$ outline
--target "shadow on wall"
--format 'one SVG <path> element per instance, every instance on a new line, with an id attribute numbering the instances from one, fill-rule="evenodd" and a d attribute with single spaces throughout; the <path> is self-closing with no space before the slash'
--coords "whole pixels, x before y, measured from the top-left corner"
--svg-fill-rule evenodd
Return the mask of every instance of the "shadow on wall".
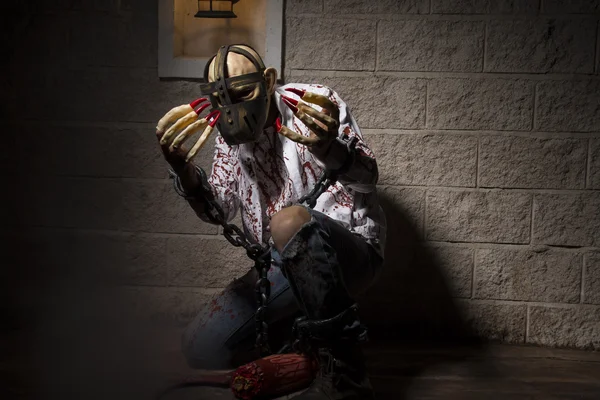
<path id="1" fill-rule="evenodd" d="M 387 219 L 387 241 L 384 268 L 377 282 L 359 299 L 361 319 L 369 328 L 370 341 L 367 362 L 372 383 L 378 399 L 399 399 L 412 398 L 411 389 L 415 383 L 414 379 L 440 369 L 452 375 L 463 367 L 467 376 L 477 375 L 470 367 L 460 366 L 461 361 L 475 358 L 481 361 L 475 363 L 481 373 L 498 373 L 494 363 L 484 362 L 480 355 L 486 351 L 482 340 L 471 330 L 454 301 L 442 268 L 441 257 L 434 248 L 425 246 L 416 222 L 407 209 L 389 193 L 381 191 L 379 197 Z M 454 391 L 446 386 L 444 394 L 449 395 Z"/>
<path id="2" fill-rule="evenodd" d="M 477 338 L 466 323 L 453 299 L 441 265 L 440 255 L 433 248 L 425 246 L 414 219 L 410 217 L 409 212 L 386 192 L 380 192 L 379 197 L 387 219 L 387 241 L 384 268 L 378 280 L 359 300 L 362 318 L 370 328 L 371 338 L 418 340 L 430 340 L 444 342 L 477 342 Z"/>
<path id="3" fill-rule="evenodd" d="M 13 287 L 12 302 L 16 306 L 9 321 L 8 344 L 15 367 L 6 381 L 10 392 L 14 394 L 32 387 L 47 398 L 74 399 L 86 397 L 90 398 L 135 399 L 150 398 L 150 394 L 175 370 L 184 366 L 183 359 L 173 359 L 173 354 L 178 351 L 178 337 L 162 334 L 167 325 L 138 315 L 139 307 L 150 308 L 151 298 L 138 299 L 137 304 L 117 290 L 118 271 L 101 268 L 105 263 L 91 262 L 95 252 L 82 244 L 80 234 L 70 232 L 37 236 L 30 232 L 22 232 L 25 237 L 9 244 L 13 251 L 11 276 L 3 275 Z M 403 339 L 386 348 L 382 356 L 371 356 L 370 368 L 376 390 L 386 398 L 400 398 L 409 387 L 413 378 L 432 366 L 470 356 L 481 349 L 471 346 L 450 356 L 443 353 L 414 353 L 408 357 L 394 353 L 400 345 L 427 340 L 427 347 L 435 341 L 474 339 L 453 301 L 435 252 L 421 245 L 418 230 L 405 209 L 384 192 L 380 198 L 388 219 L 388 240 L 385 269 L 379 280 L 359 301 L 363 321 L 368 325 L 374 344 L 381 339 Z M 277 332 L 290 332 L 289 325 L 273 324 L 270 337 L 277 337 Z M 382 377 L 393 371 L 395 382 L 390 390 Z M 23 254 L 17 250 L 22 248 L 31 250 Z M 72 261 L 89 259 L 90 263 Z"/>

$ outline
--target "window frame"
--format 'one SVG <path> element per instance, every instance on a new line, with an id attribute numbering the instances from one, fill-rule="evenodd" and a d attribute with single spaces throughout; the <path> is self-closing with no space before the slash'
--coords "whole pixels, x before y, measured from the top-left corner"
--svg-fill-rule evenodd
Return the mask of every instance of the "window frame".
<path id="1" fill-rule="evenodd" d="M 175 22 L 174 14 L 175 8 L 175 0 L 159 0 L 158 27 L 158 74 L 160 78 L 197 78 L 202 79 L 205 66 L 209 59 L 204 57 L 174 56 Z M 266 39 L 265 48 L 266 54 L 263 61 L 267 67 L 274 67 L 282 74 L 283 17 L 284 0 L 266 0 Z"/>

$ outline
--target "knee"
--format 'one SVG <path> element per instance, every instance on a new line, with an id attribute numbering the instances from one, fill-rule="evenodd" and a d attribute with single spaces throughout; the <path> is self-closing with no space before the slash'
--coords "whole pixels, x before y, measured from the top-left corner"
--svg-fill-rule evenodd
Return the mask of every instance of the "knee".
<path id="1" fill-rule="evenodd" d="M 290 239 L 298 232 L 303 225 L 311 220 L 311 215 L 304 207 L 298 206 L 291 206 L 281 210 L 272 216 L 270 224 L 272 238 L 276 248 L 280 252 L 281 252 Z"/>

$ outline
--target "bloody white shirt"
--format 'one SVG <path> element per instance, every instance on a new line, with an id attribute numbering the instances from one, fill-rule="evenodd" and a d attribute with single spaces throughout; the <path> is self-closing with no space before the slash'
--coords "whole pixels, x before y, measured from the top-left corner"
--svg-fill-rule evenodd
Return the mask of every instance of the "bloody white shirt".
<path id="1" fill-rule="evenodd" d="M 298 203 L 299 199 L 310 192 L 319 178 L 326 164 L 314 156 L 305 145 L 297 143 L 277 133 L 274 127 L 267 127 L 257 142 L 228 146 L 220 135 L 216 136 L 214 158 L 209 182 L 226 215 L 226 220 L 231 221 L 240 211 L 245 233 L 262 244 L 272 244 L 269 222 L 274 214 L 284 208 Z M 386 222 L 384 213 L 379 204 L 375 185 L 377 177 L 370 177 L 368 172 L 362 172 L 365 177 L 361 182 L 340 179 L 318 198 L 315 209 L 338 221 L 350 231 L 363 237 L 383 256 L 385 244 Z M 375 156 L 366 144 L 358 127 L 347 106 L 333 90 L 322 85 L 293 83 L 276 88 L 274 98 L 281 115 L 282 124 L 302 135 L 309 136 L 309 130 L 282 101 L 281 95 L 296 97 L 283 89 L 292 87 L 327 96 L 339 107 L 340 128 L 339 136 L 345 135 L 358 137 L 356 148 L 361 155 L 375 160 Z M 317 110 L 321 110 L 319 106 L 312 105 Z"/>

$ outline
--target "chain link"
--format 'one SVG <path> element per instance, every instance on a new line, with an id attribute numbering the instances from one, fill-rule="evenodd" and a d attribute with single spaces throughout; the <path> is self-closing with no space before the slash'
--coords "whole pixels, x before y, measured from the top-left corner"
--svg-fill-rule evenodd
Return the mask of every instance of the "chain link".
<path id="1" fill-rule="evenodd" d="M 249 258 L 253 260 L 259 277 L 255 285 L 255 291 L 257 303 L 257 309 L 255 314 L 256 336 L 256 345 L 262 356 L 271 354 L 268 338 L 268 325 L 266 321 L 267 304 L 270 296 L 271 286 L 267 274 L 271 266 L 270 246 L 263 246 L 248 238 L 242 230 L 234 224 L 228 224 L 224 217 L 224 211 L 214 198 L 205 172 L 200 167 L 196 166 L 196 170 L 200 176 L 201 184 L 196 192 L 189 194 L 184 191 L 178 176 L 174 171 L 169 171 L 171 177 L 174 181 L 175 192 L 189 200 L 201 197 L 205 205 L 205 214 L 210 221 L 221 226 L 225 237 L 234 247 L 243 247 L 246 251 Z M 315 207 L 318 198 L 336 181 L 338 176 L 343 173 L 347 166 L 343 166 L 341 170 L 336 171 L 324 170 L 321 176 L 310 193 L 300 199 L 299 204 L 305 204 L 311 208 Z M 352 159 L 349 164 L 353 161 L 356 138 L 352 138 L 348 144 Z"/>
<path id="2" fill-rule="evenodd" d="M 271 285 L 268 279 L 267 274 L 271 266 L 270 247 L 268 246 L 263 247 L 254 241 L 249 239 L 239 227 L 234 224 L 228 224 L 225 219 L 223 210 L 217 202 L 210 196 L 205 196 L 205 205 L 207 218 L 214 223 L 221 225 L 223 229 L 223 234 L 228 241 L 233 245 L 237 247 L 243 247 L 246 251 L 249 258 L 253 260 L 259 277 L 255 285 L 255 289 L 257 304 L 257 309 L 255 315 L 256 337 L 256 346 L 263 356 L 267 355 L 271 353 L 268 341 L 268 325 L 266 321 L 266 317 L 267 307 L 271 289 Z"/>
<path id="3" fill-rule="evenodd" d="M 196 170 L 200 176 L 202 184 L 197 192 L 189 194 L 184 191 L 177 175 L 172 171 L 170 171 L 170 176 L 174 181 L 174 187 L 177 193 L 189 200 L 201 197 L 205 208 L 205 214 L 211 222 L 220 225 L 223 229 L 223 235 L 230 243 L 236 247 L 244 247 L 249 258 L 253 260 L 259 277 L 256 283 L 255 288 L 256 297 L 258 306 L 255 314 L 256 334 L 256 346 L 263 357 L 271 353 L 268 341 L 268 325 L 266 321 L 267 306 L 270 295 L 271 285 L 268 279 L 267 274 L 271 264 L 270 251 L 270 246 L 263 247 L 254 241 L 248 238 L 240 228 L 234 224 L 228 224 L 225 218 L 224 212 L 220 205 L 215 201 L 207 181 L 206 174 L 201 168 L 196 166 Z"/>

